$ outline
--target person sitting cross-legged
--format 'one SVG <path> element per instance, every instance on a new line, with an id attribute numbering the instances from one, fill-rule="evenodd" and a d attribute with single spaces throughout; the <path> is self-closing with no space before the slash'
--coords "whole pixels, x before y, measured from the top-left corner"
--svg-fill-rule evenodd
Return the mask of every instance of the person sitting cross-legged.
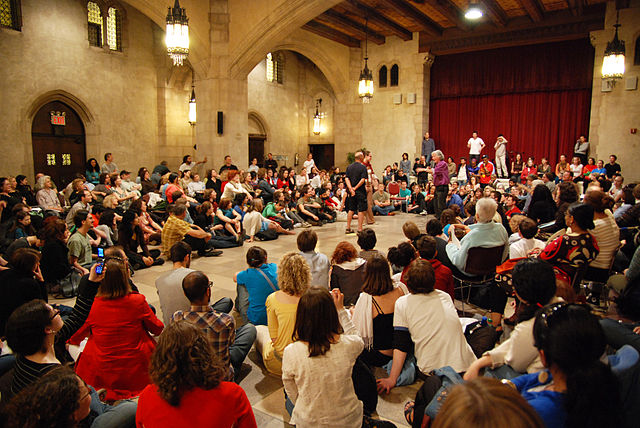
<path id="1" fill-rule="evenodd" d="M 214 242 L 212 239 L 212 234 L 206 232 L 199 227 L 188 223 L 184 220 L 187 213 L 187 206 L 180 204 L 169 206 L 169 210 L 170 215 L 165 224 L 162 231 L 162 248 L 165 255 L 170 256 L 170 248 L 177 242 L 183 240 L 189 244 L 195 250 L 197 250 L 199 255 L 207 257 L 221 255 L 222 251 L 214 249 Z"/>
<path id="2" fill-rule="evenodd" d="M 254 325 L 247 323 L 236 330 L 234 318 L 227 313 L 217 311 L 209 305 L 211 298 L 211 288 L 212 284 L 203 272 L 195 271 L 185 276 L 182 282 L 183 291 L 191 304 L 190 311 L 177 311 L 173 316 L 173 322 L 185 320 L 199 327 L 204 330 L 216 353 L 226 367 L 227 373 L 226 380 L 232 380 L 239 375 L 242 363 L 251 348 L 256 337 L 256 329 Z"/>

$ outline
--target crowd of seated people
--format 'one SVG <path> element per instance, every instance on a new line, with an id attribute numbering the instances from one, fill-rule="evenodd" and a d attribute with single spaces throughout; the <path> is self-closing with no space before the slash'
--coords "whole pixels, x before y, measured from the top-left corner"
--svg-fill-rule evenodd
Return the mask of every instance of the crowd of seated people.
<path id="1" fill-rule="evenodd" d="M 430 163 L 424 156 L 411 167 L 408 155 L 368 183 L 370 214 L 391 215 L 398 211 L 435 215 L 422 230 L 410 220 L 401 228 L 405 238 L 386 251 L 376 247 L 376 232 L 368 227 L 358 232 L 357 247 L 349 241 L 339 242 L 329 256 L 316 251 L 318 235 L 311 227 L 344 219 L 349 184 L 340 170 L 321 171 L 309 155 L 301 171 L 278 166 L 271 156 L 262 169 L 256 162 L 241 172 L 227 156 L 222 168 L 201 175 L 192 169 L 200 164 L 187 155 L 175 173 L 163 162 L 151 171 L 140 167 L 137 180 L 117 168 L 110 153 L 101 168 L 95 158 L 66 189 L 58 189 L 49 177 L 39 174 L 32 190 L 26 177 L 0 178 L 1 261 L 0 282 L 0 328 L 7 345 L 0 359 L 1 412 L 8 426 L 158 427 L 179 425 L 255 427 L 257 422 L 242 386 L 242 363 L 254 344 L 267 373 L 281 378 L 284 386 L 283 405 L 298 426 L 392 426 L 374 418 L 378 397 L 398 386 L 424 381 L 416 400 L 405 405 L 406 422 L 452 426 L 474 412 L 490 412 L 492 407 L 478 402 L 479 389 L 514 404 L 532 426 L 563 427 L 632 426 L 640 409 L 637 383 L 640 342 L 640 252 L 638 246 L 640 184 L 625 184 L 614 155 L 607 162 L 561 157 L 555 168 L 545 159 L 539 164 L 518 154 L 502 178 L 487 157 L 458 164 L 438 152 Z M 265 242 L 246 251 L 246 269 L 234 275 L 238 299 L 211 300 L 213 284 L 204 272 L 190 269 L 192 250 L 205 257 L 220 255 L 222 249 L 292 233 L 298 227 L 297 250 L 271 260 Z M 160 320 L 130 278 L 133 271 L 164 263 L 166 258 L 174 267 L 155 280 L 163 315 Z M 454 300 L 471 300 L 489 319 L 481 326 L 494 332 L 494 340 L 479 351 Z M 476 249 L 492 250 L 493 270 L 509 281 L 486 277 L 466 296 L 458 290 L 465 281 L 477 280 L 478 257 L 488 253 Z M 435 389 L 426 396 L 424 385 L 434 386 L 439 369 L 449 367 L 458 377 L 457 385 L 443 401 Z M 48 304 L 50 293 L 77 296 L 74 307 Z M 437 415 L 419 406 L 424 398 L 441 401 Z M 70 355 L 67 345 L 86 341 L 80 357 Z M 511 298 L 516 312 L 509 319 L 503 316 Z M 605 344 L 614 355 L 604 364 Z M 508 385 L 491 382 L 482 377 L 505 379 Z M 381 366 L 386 376 L 374 375 Z"/>

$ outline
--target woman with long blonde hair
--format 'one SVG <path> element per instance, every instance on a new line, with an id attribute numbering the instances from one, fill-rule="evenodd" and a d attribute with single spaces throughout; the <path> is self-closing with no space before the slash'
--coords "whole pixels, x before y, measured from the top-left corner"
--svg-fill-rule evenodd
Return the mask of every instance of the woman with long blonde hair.
<path id="1" fill-rule="evenodd" d="M 310 286 L 311 278 L 310 269 L 305 259 L 300 253 L 291 252 L 286 254 L 281 258 L 278 268 L 278 285 L 280 289 L 268 296 L 265 303 L 267 312 L 267 326 L 256 326 L 257 334 L 255 345 L 257 350 L 261 354 L 266 368 L 269 372 L 278 376 L 282 376 L 282 357 L 285 347 L 291 343 L 295 324 L 297 307 L 299 299 Z"/>

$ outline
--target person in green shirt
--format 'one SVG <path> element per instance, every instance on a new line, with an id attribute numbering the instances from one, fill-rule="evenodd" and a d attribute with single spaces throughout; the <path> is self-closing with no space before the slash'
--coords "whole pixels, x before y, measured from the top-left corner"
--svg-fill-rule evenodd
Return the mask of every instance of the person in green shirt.
<path id="1" fill-rule="evenodd" d="M 276 202 L 270 202 L 267 204 L 262 212 L 263 217 L 276 222 L 280 224 L 283 228 L 288 230 L 293 229 L 293 221 L 287 218 L 279 212 L 285 209 L 285 205 L 284 201 L 280 200 Z"/>
<path id="2" fill-rule="evenodd" d="M 87 210 L 78 210 L 74 216 L 73 220 L 76 227 L 76 231 L 69 239 L 67 245 L 69 249 L 69 258 L 70 264 L 83 274 L 89 273 L 89 269 L 93 262 L 93 257 L 91 247 L 91 239 L 87 233 L 92 227 L 92 223 L 93 219 Z"/>

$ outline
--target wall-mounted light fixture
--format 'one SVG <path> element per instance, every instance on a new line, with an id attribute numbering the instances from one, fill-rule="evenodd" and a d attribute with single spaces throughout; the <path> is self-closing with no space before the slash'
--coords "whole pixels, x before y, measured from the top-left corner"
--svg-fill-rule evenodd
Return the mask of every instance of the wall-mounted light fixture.
<path id="1" fill-rule="evenodd" d="M 320 134 L 322 130 L 321 125 L 321 120 L 322 116 L 319 112 L 319 107 L 321 106 L 322 100 L 321 98 L 317 99 L 316 100 L 316 108 L 315 113 L 313 119 L 313 133 L 314 135 L 318 135 Z"/>

